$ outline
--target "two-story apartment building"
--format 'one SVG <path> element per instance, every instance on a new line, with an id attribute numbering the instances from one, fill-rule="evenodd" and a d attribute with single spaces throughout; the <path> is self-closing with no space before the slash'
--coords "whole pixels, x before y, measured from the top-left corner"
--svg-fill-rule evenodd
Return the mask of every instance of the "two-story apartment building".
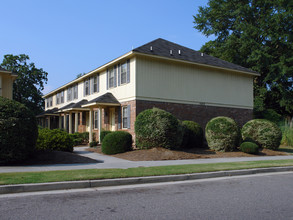
<path id="1" fill-rule="evenodd" d="M 181 120 L 192 120 L 198 122 L 204 127 L 208 120 L 219 115 L 233 117 L 241 125 L 252 118 L 253 102 L 253 79 L 260 74 L 248 69 L 159 38 L 153 41 L 134 49 L 127 53 L 64 85 L 44 95 L 45 101 L 45 112 L 39 116 L 43 125 L 52 128 L 65 128 L 69 133 L 89 131 L 91 141 L 92 133 L 96 133 L 98 139 L 100 130 L 125 130 L 134 135 L 134 123 L 137 115 L 142 111 L 149 108 L 156 107 L 169 111 Z"/>
<path id="2" fill-rule="evenodd" d="M 16 78 L 17 78 L 17 74 L 14 73 L 5 69 L 0 67 L 0 96 L 10 99 L 14 98 L 13 97 L 13 83 Z"/>

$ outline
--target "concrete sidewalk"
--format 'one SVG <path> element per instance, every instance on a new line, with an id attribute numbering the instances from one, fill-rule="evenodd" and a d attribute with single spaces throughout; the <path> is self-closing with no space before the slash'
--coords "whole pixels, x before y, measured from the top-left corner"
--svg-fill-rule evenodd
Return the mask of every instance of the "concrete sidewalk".
<path id="1" fill-rule="evenodd" d="M 89 147 L 75 147 L 73 152 L 79 155 L 91 158 L 97 160 L 97 163 L 85 164 L 67 164 L 45 165 L 21 166 L 0 166 L 0 173 L 19 172 L 47 171 L 61 170 L 84 169 L 100 169 L 119 168 L 124 169 L 138 167 L 142 167 L 165 166 L 172 165 L 195 164 L 217 163 L 232 162 L 253 161 L 274 160 L 278 160 L 293 159 L 293 156 L 273 156 L 251 157 L 243 157 L 225 158 L 203 159 L 174 160 L 154 161 L 132 161 L 126 160 L 91 152 L 84 150 Z"/>

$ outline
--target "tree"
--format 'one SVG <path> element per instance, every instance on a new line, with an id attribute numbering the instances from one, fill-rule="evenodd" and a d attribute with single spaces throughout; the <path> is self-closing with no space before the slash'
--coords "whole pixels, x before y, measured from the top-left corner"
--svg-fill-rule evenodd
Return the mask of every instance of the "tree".
<path id="1" fill-rule="evenodd" d="M 1 67 L 18 74 L 18 76 L 13 85 L 13 99 L 23 104 L 29 108 L 34 114 L 38 114 L 43 111 L 44 104 L 44 100 L 42 97 L 42 91 L 44 88 L 44 84 L 47 83 L 47 77 L 48 73 L 41 68 L 40 69 L 36 68 L 34 63 L 28 63 L 29 59 L 29 56 L 24 54 L 16 55 L 9 54 L 4 56 L 4 58 Z"/>
<path id="2" fill-rule="evenodd" d="M 79 73 L 78 75 L 77 73 L 76 79 L 81 77 L 87 73 Z"/>
<path id="3" fill-rule="evenodd" d="M 255 97 L 254 107 L 255 113 L 261 113 L 268 109 L 273 109 L 284 116 L 293 116 L 293 2 L 289 0 L 245 0 L 241 1 L 235 0 L 209 0 L 207 7 L 200 7 L 197 14 L 194 18 L 195 28 L 207 36 L 215 35 L 216 39 L 208 42 L 202 46 L 201 51 L 222 59 L 251 69 L 261 74 L 261 76 L 255 79 L 254 91 Z"/>

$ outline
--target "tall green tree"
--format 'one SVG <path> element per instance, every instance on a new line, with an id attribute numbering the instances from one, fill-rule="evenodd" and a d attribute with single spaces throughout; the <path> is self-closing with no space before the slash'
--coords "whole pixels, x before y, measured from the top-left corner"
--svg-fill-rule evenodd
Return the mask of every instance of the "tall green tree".
<path id="1" fill-rule="evenodd" d="M 26 106 L 36 114 L 38 114 L 43 111 L 44 104 L 44 100 L 42 97 L 42 91 L 44 88 L 44 84 L 47 83 L 47 77 L 48 73 L 41 68 L 36 68 L 35 63 L 29 63 L 29 56 L 24 54 L 16 55 L 9 54 L 5 55 L 2 63 L 0 66 L 8 70 L 18 74 L 18 76 L 13 85 L 13 99 L 19 102 L 24 104 Z"/>
<path id="2" fill-rule="evenodd" d="M 199 7 L 198 13 L 194 17 L 195 28 L 207 36 L 215 36 L 216 39 L 208 42 L 202 46 L 201 51 L 233 63 L 249 68 L 261 74 L 261 76 L 256 78 L 254 88 L 255 100 L 254 104 L 255 112 L 259 113 L 263 112 L 267 109 L 273 109 L 280 114 L 293 117 L 293 14 L 293 0 L 287 0 L 209 0 L 207 7 Z"/>

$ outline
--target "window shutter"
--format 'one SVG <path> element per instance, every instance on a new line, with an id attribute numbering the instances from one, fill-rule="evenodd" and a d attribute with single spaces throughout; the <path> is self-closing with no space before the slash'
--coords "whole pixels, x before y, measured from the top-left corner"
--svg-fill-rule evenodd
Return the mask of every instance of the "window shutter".
<path id="1" fill-rule="evenodd" d="M 106 87 L 108 91 L 109 88 L 109 70 L 107 68 L 107 72 L 106 83 Z"/>
<path id="2" fill-rule="evenodd" d="M 130 83 L 130 61 L 128 58 L 127 63 L 127 83 Z"/>
<path id="3" fill-rule="evenodd" d="M 99 72 L 97 75 L 97 92 L 99 92 Z"/>
<path id="4" fill-rule="evenodd" d="M 119 63 L 118 65 L 118 86 L 120 86 L 121 82 L 121 68 Z"/>
<path id="5" fill-rule="evenodd" d="M 114 87 L 117 87 L 117 80 L 116 67 L 117 67 L 115 64 L 114 68 L 113 72 L 114 70 Z"/>
<path id="6" fill-rule="evenodd" d="M 121 108 L 119 105 L 118 110 L 118 129 L 121 129 Z"/>
<path id="7" fill-rule="evenodd" d="M 130 128 L 130 122 L 131 122 L 130 118 L 131 114 L 131 109 L 129 104 L 127 107 L 127 115 L 128 113 L 127 120 L 127 126 L 129 130 Z"/>

